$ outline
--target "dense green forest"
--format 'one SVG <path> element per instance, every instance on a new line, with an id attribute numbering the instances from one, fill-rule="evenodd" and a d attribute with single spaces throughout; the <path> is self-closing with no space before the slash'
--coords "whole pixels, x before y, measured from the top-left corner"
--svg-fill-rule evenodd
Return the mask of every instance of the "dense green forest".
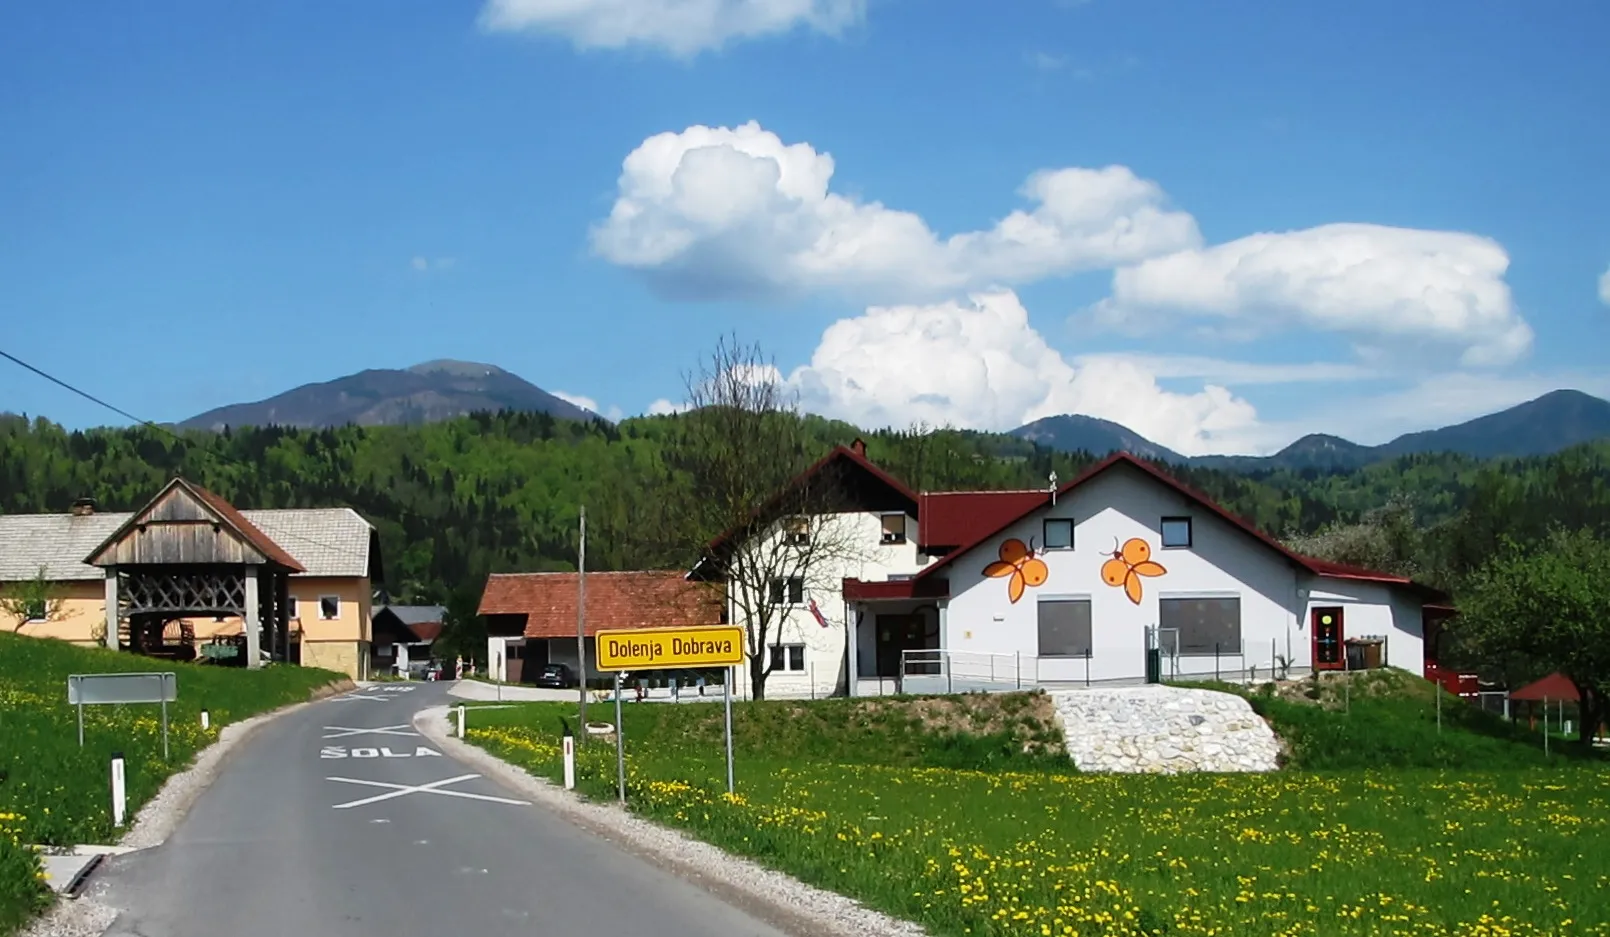
<path id="1" fill-rule="evenodd" d="M 271 427 L 176 435 L 153 427 L 70 431 L 44 420 L 0 415 L 0 512 L 65 511 L 76 497 L 93 497 L 107 510 L 136 508 L 175 473 L 200 482 L 244 509 L 350 505 L 378 527 L 381 538 L 386 590 L 394 602 L 442 602 L 457 610 L 472 609 L 488 572 L 574 569 L 578 506 L 587 505 L 589 569 L 614 569 L 685 563 L 695 558 L 664 555 L 664 538 L 644 529 L 656 500 L 680 496 L 660 457 L 679 417 L 646 417 L 615 424 L 563 422 L 543 414 L 504 412 L 421 426 L 300 430 Z M 1538 542 L 1554 524 L 1610 534 L 1610 440 L 1541 458 L 1487 461 L 1452 455 L 1416 455 L 1344 473 L 1280 471 L 1253 475 L 1177 467 L 1168 471 L 1279 538 L 1318 556 L 1404 571 L 1453 591 L 1508 538 Z M 807 416 L 806 427 L 821 449 L 863 437 L 871 458 L 918 489 L 1044 487 L 1052 470 L 1065 481 L 1096 460 L 1088 454 L 1060 454 L 1005 435 L 945 430 L 865 432 L 847 424 Z"/>

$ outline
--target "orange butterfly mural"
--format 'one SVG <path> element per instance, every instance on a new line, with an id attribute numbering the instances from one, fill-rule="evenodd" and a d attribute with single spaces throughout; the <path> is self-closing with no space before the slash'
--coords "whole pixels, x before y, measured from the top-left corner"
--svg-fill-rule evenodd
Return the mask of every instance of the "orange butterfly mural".
<path id="1" fill-rule="evenodd" d="M 1102 566 L 1101 575 L 1104 582 L 1110 586 L 1123 588 L 1132 603 L 1139 605 L 1143 595 L 1141 577 L 1160 577 L 1168 571 L 1160 564 L 1150 559 L 1151 549 L 1145 541 L 1139 538 L 1130 538 L 1119 548 L 1115 537 L 1115 549 L 1108 560 Z"/>
<path id="2" fill-rule="evenodd" d="M 1026 587 L 1037 587 L 1048 581 L 1049 569 L 1044 561 L 1036 557 L 1034 549 L 1021 540 L 1014 538 L 1005 541 L 998 550 L 999 560 L 989 563 L 983 570 L 985 576 L 992 578 L 1010 577 L 1008 584 L 1008 596 L 1011 603 L 1017 603 L 1024 594 Z"/>

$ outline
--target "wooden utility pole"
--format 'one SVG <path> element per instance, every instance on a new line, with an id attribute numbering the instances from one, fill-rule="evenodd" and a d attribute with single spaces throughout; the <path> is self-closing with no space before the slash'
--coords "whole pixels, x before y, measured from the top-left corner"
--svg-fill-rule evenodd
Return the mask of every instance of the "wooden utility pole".
<path id="1" fill-rule="evenodd" d="M 586 729 L 587 687 L 586 681 L 587 663 L 585 644 L 585 574 L 586 532 L 585 505 L 580 507 L 577 589 L 577 643 L 580 738 L 584 745 L 588 734 Z"/>

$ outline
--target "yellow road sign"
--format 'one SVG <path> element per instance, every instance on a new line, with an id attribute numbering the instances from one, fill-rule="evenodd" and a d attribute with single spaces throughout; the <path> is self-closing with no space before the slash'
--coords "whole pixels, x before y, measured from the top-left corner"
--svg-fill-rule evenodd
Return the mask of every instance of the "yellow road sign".
<path id="1" fill-rule="evenodd" d="M 603 671 L 670 669 L 735 665 L 743 662 L 743 628 L 739 626 L 711 626 L 706 627 L 645 629 L 601 631 L 596 634 L 596 667 Z"/>

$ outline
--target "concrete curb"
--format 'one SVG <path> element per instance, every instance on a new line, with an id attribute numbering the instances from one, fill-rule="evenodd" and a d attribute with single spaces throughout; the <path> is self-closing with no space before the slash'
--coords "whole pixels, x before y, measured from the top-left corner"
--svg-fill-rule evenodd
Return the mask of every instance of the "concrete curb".
<path id="1" fill-rule="evenodd" d="M 617 805 L 590 801 L 453 736 L 448 720 L 453 706 L 437 706 L 416 713 L 412 725 L 447 754 L 564 819 L 667 870 L 781 930 L 804 937 L 927 937 L 928 932 L 917 924 L 890 917 L 843 895 L 820 889 L 670 828 L 646 820 Z"/>

